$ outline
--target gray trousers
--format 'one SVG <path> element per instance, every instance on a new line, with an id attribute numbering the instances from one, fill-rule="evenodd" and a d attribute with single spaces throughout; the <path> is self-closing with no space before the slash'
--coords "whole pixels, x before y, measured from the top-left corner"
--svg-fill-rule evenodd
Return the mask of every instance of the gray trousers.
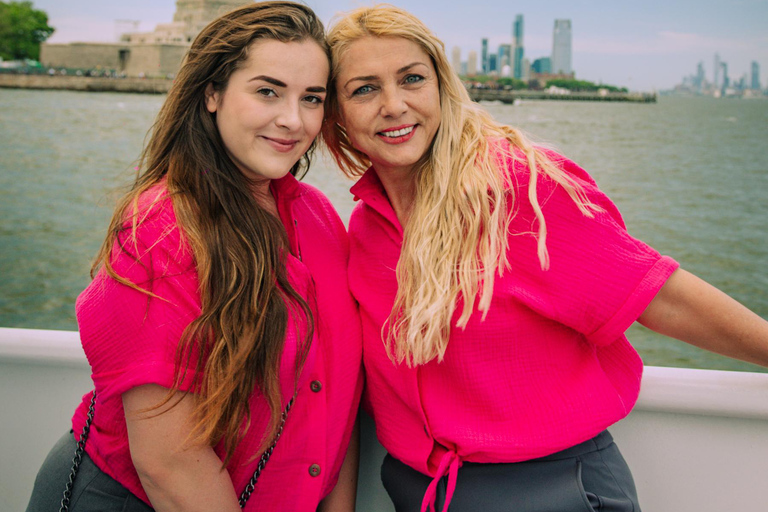
<path id="1" fill-rule="evenodd" d="M 609 433 L 604 431 L 593 439 L 552 455 L 520 463 L 486 464 L 465 462 L 459 470 L 455 491 L 448 512 L 640 512 L 633 478 L 627 465 Z M 393 502 L 397 512 L 418 512 L 431 478 L 413 469 L 387 454 L 382 465 L 381 473 L 383 484 Z M 441 512 L 445 501 L 448 476 L 441 479 L 437 489 L 436 511 Z"/>
<path id="2" fill-rule="evenodd" d="M 151 508 L 116 481 L 99 469 L 85 452 L 71 494 L 69 512 L 153 512 Z M 62 499 L 72 466 L 72 462 L 76 449 L 76 442 L 71 431 L 62 436 L 47 456 L 36 478 L 31 498 L 26 510 L 28 512 L 57 512 L 60 508 Z"/>

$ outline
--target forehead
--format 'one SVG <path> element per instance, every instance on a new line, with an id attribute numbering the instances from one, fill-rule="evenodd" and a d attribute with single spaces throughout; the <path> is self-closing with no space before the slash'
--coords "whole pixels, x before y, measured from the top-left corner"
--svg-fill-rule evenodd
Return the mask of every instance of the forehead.
<path id="1" fill-rule="evenodd" d="M 410 40 L 399 37 L 389 37 L 367 36 L 351 42 L 338 60 L 338 75 L 353 74 L 369 74 L 366 69 L 375 74 L 383 68 L 396 67 L 418 63 L 422 63 L 428 66 L 433 67 L 431 58 L 421 46 Z"/>
<path id="2" fill-rule="evenodd" d="M 252 42 L 248 49 L 247 58 L 233 75 L 238 74 L 266 73 L 275 78 L 285 75 L 297 77 L 302 76 L 311 81 L 320 79 L 325 82 L 329 73 L 329 64 L 327 55 L 317 42 L 310 39 L 306 39 L 299 41 L 284 42 L 273 39 L 263 38 Z"/>

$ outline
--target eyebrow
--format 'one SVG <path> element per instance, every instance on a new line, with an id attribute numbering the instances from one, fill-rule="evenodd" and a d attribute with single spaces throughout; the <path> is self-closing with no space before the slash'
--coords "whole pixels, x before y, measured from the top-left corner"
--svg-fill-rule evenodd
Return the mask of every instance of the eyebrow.
<path id="1" fill-rule="evenodd" d="M 285 83 L 277 79 L 264 75 L 258 75 L 248 80 L 249 82 L 253 81 L 260 80 L 264 81 L 276 86 L 281 87 L 288 87 Z"/>
<path id="2" fill-rule="evenodd" d="M 287 87 L 287 84 L 275 78 L 269 76 L 263 75 L 259 75 L 247 80 L 250 82 L 258 80 L 264 81 L 278 87 Z M 306 92 L 323 93 L 327 92 L 326 88 L 321 86 L 311 86 L 306 88 Z"/>
<path id="3" fill-rule="evenodd" d="M 344 85 L 345 88 L 350 83 L 354 81 L 370 81 L 378 79 L 379 77 L 375 75 L 364 76 L 354 77 L 348 80 Z M 401 74 L 418 65 L 422 65 L 427 66 L 424 62 L 417 61 L 402 67 L 397 70 L 396 74 Z"/>

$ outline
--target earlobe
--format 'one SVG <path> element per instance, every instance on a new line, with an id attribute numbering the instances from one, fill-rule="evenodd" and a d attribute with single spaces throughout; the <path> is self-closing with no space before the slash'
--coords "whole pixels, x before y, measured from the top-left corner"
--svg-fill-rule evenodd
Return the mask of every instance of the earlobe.
<path id="1" fill-rule="evenodd" d="M 212 83 L 209 83 L 206 87 L 205 92 L 206 108 L 210 113 L 214 113 L 217 111 L 219 99 L 219 92 L 215 90 Z"/>

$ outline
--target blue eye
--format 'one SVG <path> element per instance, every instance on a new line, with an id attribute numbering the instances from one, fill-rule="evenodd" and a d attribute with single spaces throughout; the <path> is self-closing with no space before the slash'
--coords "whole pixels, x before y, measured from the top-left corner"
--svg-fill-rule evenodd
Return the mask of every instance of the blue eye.
<path id="1" fill-rule="evenodd" d="M 365 85 L 355 90 L 352 94 L 353 96 L 357 95 L 366 94 L 372 91 L 373 91 L 373 87 L 369 85 Z"/>
<path id="2" fill-rule="evenodd" d="M 405 83 L 411 84 L 420 82 L 424 80 L 424 77 L 420 75 L 413 74 L 411 75 L 407 75 L 404 80 Z"/>

